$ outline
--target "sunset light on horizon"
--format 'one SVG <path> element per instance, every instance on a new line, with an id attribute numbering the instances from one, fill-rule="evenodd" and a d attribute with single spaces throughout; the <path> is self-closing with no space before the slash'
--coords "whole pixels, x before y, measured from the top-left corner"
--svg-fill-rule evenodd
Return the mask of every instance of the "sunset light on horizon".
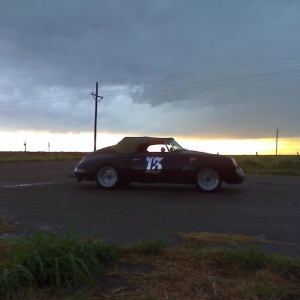
<path id="1" fill-rule="evenodd" d="M 10 152 L 8 151 L 17 152 L 24 151 L 26 142 L 26 151 L 31 152 L 93 152 L 94 137 L 92 132 L 72 133 L 53 133 L 45 132 L 19 131 L 17 132 L 0 132 L 0 140 L 2 141 L 0 145 L 0 151 Z M 215 154 L 226 155 L 256 155 L 256 153 L 263 155 L 276 155 L 276 142 L 275 138 L 247 139 L 203 139 L 189 138 L 178 136 L 172 136 L 183 148 L 193 150 Z M 278 155 L 296 155 L 300 150 L 300 136 L 293 138 L 278 138 Z M 112 134 L 99 132 L 97 135 L 97 149 L 117 144 L 124 136 L 139 136 L 135 134 Z M 157 135 L 149 135 L 152 136 L 159 136 Z"/>

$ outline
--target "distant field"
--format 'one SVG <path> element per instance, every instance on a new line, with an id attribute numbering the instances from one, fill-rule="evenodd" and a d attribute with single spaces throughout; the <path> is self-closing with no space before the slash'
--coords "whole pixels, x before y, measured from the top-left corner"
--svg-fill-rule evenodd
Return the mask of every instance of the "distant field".
<path id="1" fill-rule="evenodd" d="M 274 156 L 273 155 L 259 156 L 244 155 L 242 156 L 234 156 L 237 162 L 244 172 L 250 174 L 262 174 L 285 175 L 300 175 L 300 156 L 286 156 L 282 155 Z M 76 160 L 80 160 L 87 153 L 79 152 L 29 152 L 26 153 L 22 152 L 0 152 L 0 163 L 7 162 L 30 161 L 55 161 Z"/>
<path id="2" fill-rule="evenodd" d="M 270 155 L 268 156 L 234 156 L 237 162 L 244 172 L 250 174 L 262 174 L 283 175 L 300 175 L 300 156 L 285 156 L 281 155 L 275 156 Z"/>
<path id="3" fill-rule="evenodd" d="M 74 160 L 78 160 L 82 158 L 87 153 L 79 152 L 50 152 L 52 153 L 46 152 L 0 152 L 0 163 L 6 162 L 35 161 L 57 161 Z"/>

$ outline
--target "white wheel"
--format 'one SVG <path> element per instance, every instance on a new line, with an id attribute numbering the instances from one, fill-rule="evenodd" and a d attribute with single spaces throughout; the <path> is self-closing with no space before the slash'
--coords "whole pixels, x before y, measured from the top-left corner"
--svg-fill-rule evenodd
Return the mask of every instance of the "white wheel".
<path id="1" fill-rule="evenodd" d="M 199 171 L 196 175 L 195 181 L 197 188 L 205 192 L 212 192 L 218 190 L 221 185 L 222 181 L 218 173 L 218 172 L 213 169 L 209 168 L 207 168 Z"/>
<path id="2" fill-rule="evenodd" d="M 119 182 L 119 176 L 118 172 L 114 167 L 106 165 L 99 168 L 96 174 L 96 183 L 101 187 L 105 189 L 111 189 L 115 187 Z"/>

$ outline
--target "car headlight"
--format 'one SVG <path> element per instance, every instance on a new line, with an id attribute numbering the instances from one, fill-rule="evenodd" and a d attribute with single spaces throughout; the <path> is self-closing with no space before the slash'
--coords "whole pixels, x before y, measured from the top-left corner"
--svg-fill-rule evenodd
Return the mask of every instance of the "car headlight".
<path id="1" fill-rule="evenodd" d="M 75 167 L 75 172 L 85 172 L 83 169 L 78 166 Z"/>

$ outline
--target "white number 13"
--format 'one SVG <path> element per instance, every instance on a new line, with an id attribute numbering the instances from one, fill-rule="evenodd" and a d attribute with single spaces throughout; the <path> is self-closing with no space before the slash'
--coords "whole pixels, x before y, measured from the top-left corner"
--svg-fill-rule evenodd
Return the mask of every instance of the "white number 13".
<path id="1" fill-rule="evenodd" d="M 160 163 L 163 159 L 163 157 L 149 157 L 149 155 L 146 159 L 147 163 L 148 161 L 146 173 L 150 173 L 157 174 L 162 170 L 162 164 Z"/>

